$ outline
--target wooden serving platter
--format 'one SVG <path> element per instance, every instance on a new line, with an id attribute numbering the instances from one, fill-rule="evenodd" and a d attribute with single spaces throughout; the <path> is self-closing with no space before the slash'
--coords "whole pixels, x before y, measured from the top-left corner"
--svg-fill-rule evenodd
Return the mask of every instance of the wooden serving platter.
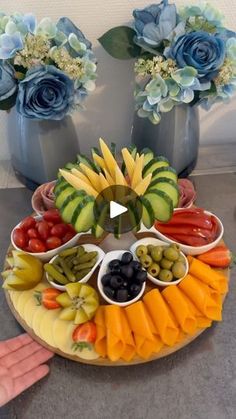
<path id="1" fill-rule="evenodd" d="M 46 348 L 63 357 L 78 362 L 98 366 L 108 366 L 112 367 L 117 366 L 126 366 L 140 364 L 152 361 L 170 355 L 186 346 L 194 340 L 207 329 L 199 329 L 194 335 L 186 335 L 186 338 L 172 347 L 167 346 L 165 345 L 158 354 L 153 354 L 150 358 L 146 360 L 136 357 L 130 362 L 121 361 L 112 362 L 107 358 L 100 358 L 93 360 L 86 360 L 81 358 L 76 354 L 74 355 L 63 352 L 57 348 L 49 345 L 39 337 L 16 310 L 11 299 L 10 294 L 6 289 L 5 292 L 6 299 L 12 313 L 18 322 L 29 335 L 36 341 Z M 91 234 L 85 234 L 80 237 L 77 244 L 91 243 L 103 247 L 107 235 L 105 235 L 100 239 L 95 239 Z M 156 237 L 153 233 L 138 233 L 133 237 L 134 241 L 146 237 Z M 93 286 L 97 289 L 97 284 L 96 286 L 98 269 L 97 269 L 89 281 L 89 284 Z M 149 281 L 147 281 L 145 293 L 156 286 Z M 222 271 L 227 277 L 230 281 L 229 268 Z M 100 300 L 102 304 L 107 304 L 102 298 L 100 295 Z M 12 246 L 10 246 L 7 253 L 8 253 L 12 250 Z M 7 263 L 5 260 L 5 268 L 7 267 Z M 120 245 L 120 249 L 123 249 L 122 245 Z M 223 300 L 225 299 L 226 295 L 224 295 Z"/>

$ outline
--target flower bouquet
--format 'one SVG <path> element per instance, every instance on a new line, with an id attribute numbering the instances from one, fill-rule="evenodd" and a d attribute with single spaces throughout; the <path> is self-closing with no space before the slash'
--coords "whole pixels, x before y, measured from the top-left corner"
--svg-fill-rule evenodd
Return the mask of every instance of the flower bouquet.
<path id="1" fill-rule="evenodd" d="M 141 10 L 137 9 L 133 12 L 134 21 L 133 28 L 125 26 L 116 27 L 105 33 L 99 40 L 108 53 L 114 57 L 120 59 L 137 58 L 135 65 L 136 83 L 135 94 L 135 107 L 140 117 L 147 118 L 154 124 L 158 124 L 161 119 L 161 114 L 172 110 L 174 106 L 185 103 L 191 105 L 200 104 L 208 110 L 214 102 L 227 101 L 232 95 L 236 87 L 236 34 L 223 26 L 223 15 L 206 2 L 195 6 L 185 6 L 178 10 L 174 4 L 168 4 L 168 0 L 164 0 L 159 4 L 153 4 Z"/>
<path id="2" fill-rule="evenodd" d="M 33 14 L 23 14 L 16 13 L 10 16 L 0 13 L 0 110 L 8 110 L 15 105 L 18 112 L 26 118 L 48 120 L 60 120 L 66 115 L 81 107 L 86 96 L 95 88 L 96 70 L 96 60 L 91 49 L 91 44 L 77 27 L 67 17 L 62 17 L 55 25 L 50 18 L 44 18 L 38 24 Z"/>

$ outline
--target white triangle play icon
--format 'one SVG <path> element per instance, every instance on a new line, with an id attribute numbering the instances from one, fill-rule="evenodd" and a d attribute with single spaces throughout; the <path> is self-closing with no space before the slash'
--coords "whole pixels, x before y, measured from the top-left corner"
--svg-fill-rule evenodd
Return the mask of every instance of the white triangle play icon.
<path id="1" fill-rule="evenodd" d="M 124 206 L 114 201 L 110 201 L 110 218 L 112 219 L 128 211 L 128 209 Z"/>

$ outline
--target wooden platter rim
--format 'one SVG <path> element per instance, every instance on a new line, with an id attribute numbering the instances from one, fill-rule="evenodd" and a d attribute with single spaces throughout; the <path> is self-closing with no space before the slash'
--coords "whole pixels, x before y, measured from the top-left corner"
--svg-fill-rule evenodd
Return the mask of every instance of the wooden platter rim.
<path id="1" fill-rule="evenodd" d="M 129 366 L 147 363 L 170 355 L 174 353 L 183 348 L 192 342 L 198 337 L 205 331 L 211 328 L 203 328 L 198 330 L 195 334 L 191 335 L 186 335 L 186 339 L 178 343 L 172 347 L 165 345 L 162 348 L 159 353 L 153 354 L 150 358 L 146 359 L 138 358 L 134 358 L 131 362 L 119 361 L 113 362 L 106 358 L 101 357 L 93 360 L 86 360 L 81 358 L 77 355 L 72 355 L 64 352 L 57 348 L 51 346 L 41 339 L 34 331 L 25 321 L 19 314 L 15 308 L 11 300 L 9 292 L 6 290 L 4 290 L 7 302 L 10 309 L 13 315 L 17 321 L 28 334 L 36 341 L 40 344 L 47 349 L 64 358 L 77 362 L 90 365 L 99 366 L 113 367 L 120 366 Z M 100 244 L 102 240 L 93 239 L 95 238 L 90 235 L 84 235 L 79 238 L 78 243 L 83 240 L 84 244 L 84 237 L 88 236 L 89 240 L 95 244 Z M 146 237 L 144 236 L 148 233 L 139 233 L 135 236 L 139 238 Z M 227 277 L 228 281 L 230 280 L 229 269 L 226 269 Z M 7 255 L 12 249 L 12 246 L 10 245 L 7 251 Z M 224 301 L 227 294 L 223 295 L 223 301 Z M 6 266 L 6 258 L 4 264 Z"/>

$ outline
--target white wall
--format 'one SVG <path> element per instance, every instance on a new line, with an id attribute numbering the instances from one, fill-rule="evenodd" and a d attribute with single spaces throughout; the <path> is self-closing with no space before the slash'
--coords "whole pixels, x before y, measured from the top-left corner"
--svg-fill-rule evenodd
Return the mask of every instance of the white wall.
<path id="1" fill-rule="evenodd" d="M 0 9 L 6 13 L 13 13 L 14 11 L 27 12 L 31 11 L 40 19 L 46 15 L 56 20 L 62 16 L 68 16 L 76 23 L 93 43 L 98 61 L 98 72 L 97 89 L 87 102 L 87 111 L 81 114 L 76 114 L 74 118 L 79 134 L 80 147 L 85 152 L 89 150 L 91 146 L 95 144 L 100 135 L 110 140 L 124 144 L 129 140 L 133 111 L 133 98 L 132 94 L 133 80 L 132 61 L 121 61 L 113 59 L 101 48 L 96 39 L 112 26 L 125 24 L 131 19 L 132 11 L 135 7 L 143 8 L 155 0 L 39 0 L 24 0 L 18 1 L 0 0 Z M 225 142 L 236 142 L 236 119 L 235 115 L 236 99 L 228 105 L 217 105 L 208 113 L 201 111 L 201 142 L 205 144 Z M 236 0 L 210 0 L 211 4 L 221 9 L 226 17 L 226 23 L 229 28 L 236 30 Z M 0 160 L 9 158 L 6 134 L 7 130 L 6 123 L 8 114 L 0 113 L 0 120 L 1 137 L 0 142 Z M 176 0 L 177 5 L 191 2 L 184 0 Z"/>

